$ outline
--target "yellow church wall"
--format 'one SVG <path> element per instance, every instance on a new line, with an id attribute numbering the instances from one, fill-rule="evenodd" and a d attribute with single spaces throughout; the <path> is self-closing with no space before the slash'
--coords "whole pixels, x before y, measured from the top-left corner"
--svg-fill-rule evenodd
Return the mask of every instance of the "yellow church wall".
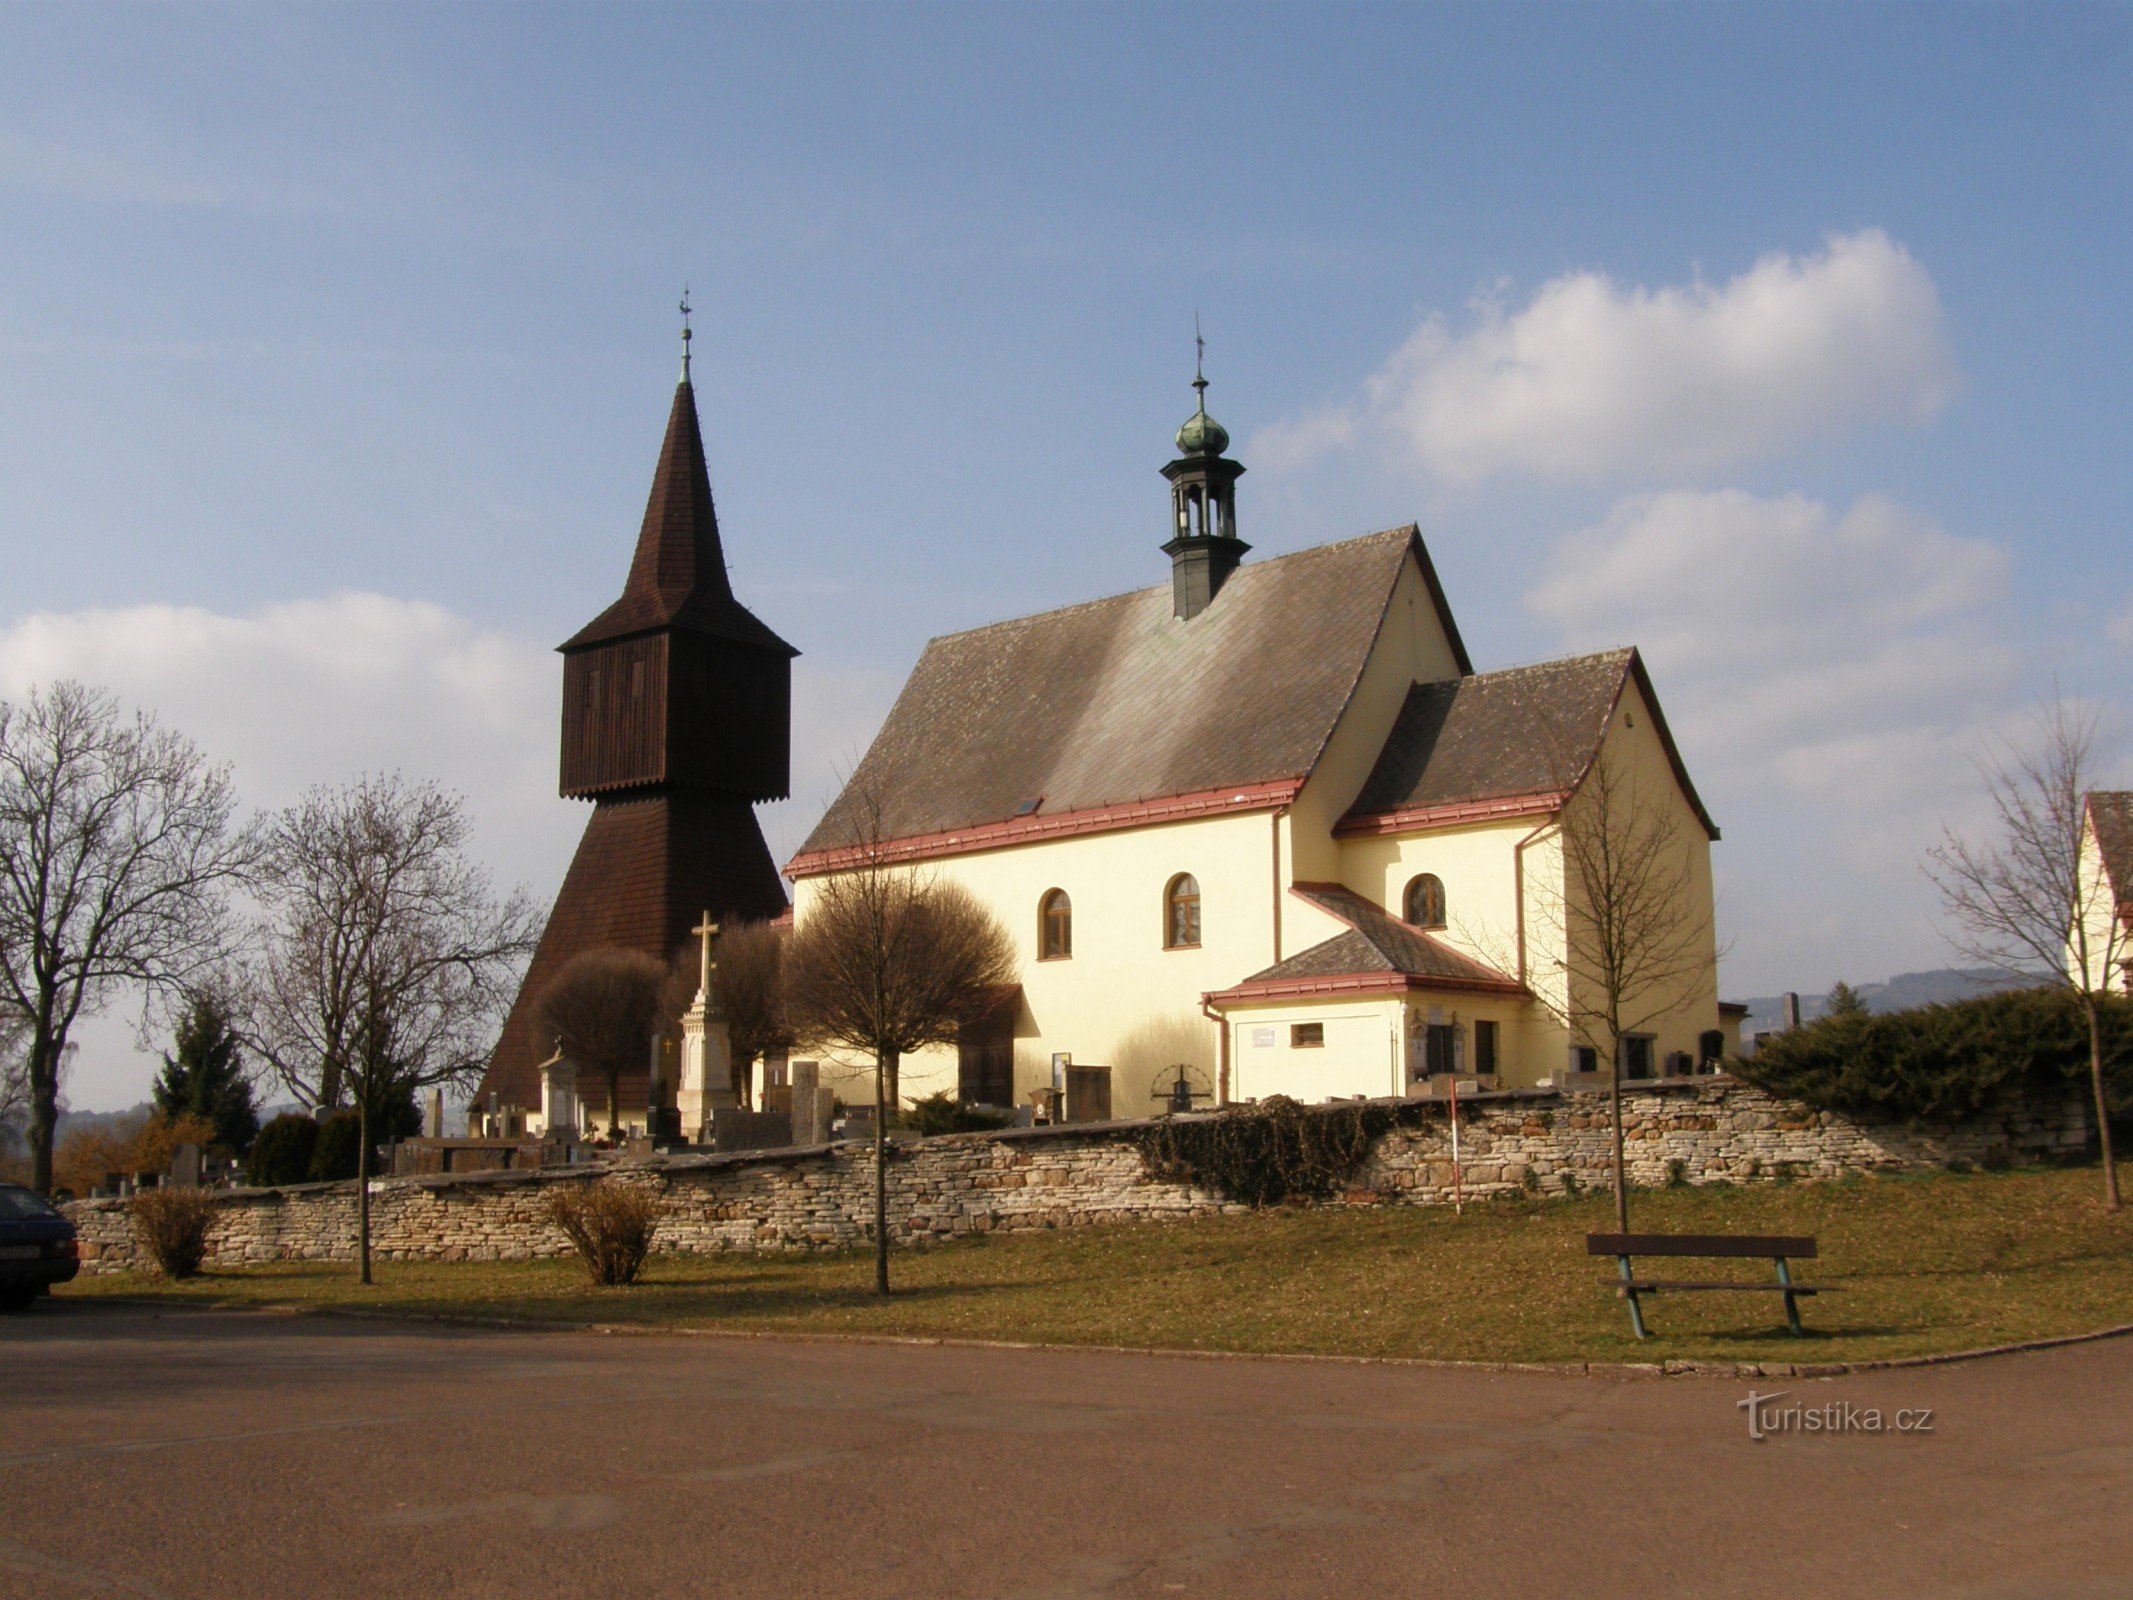
<path id="1" fill-rule="evenodd" d="M 1232 1099 L 1251 1100 L 1281 1094 L 1306 1103 L 1335 1098 L 1402 1094 L 1401 1052 L 1404 1006 L 1400 997 L 1356 996 L 1303 999 L 1234 1008 L 1227 1014 L 1231 1033 Z M 1322 1043 L 1313 1047 L 1294 1044 L 1292 1030 L 1299 1025 L 1322 1029 Z"/>
<path id="2" fill-rule="evenodd" d="M 2125 993 L 2129 987 L 2123 961 L 2130 954 L 2124 934 L 2114 936 L 2113 923 L 2119 912 L 2103 866 L 2100 848 L 2093 825 L 2084 818 L 2078 865 L 2077 893 L 2080 916 L 2086 937 L 2084 941 L 2068 940 L 2068 972 L 2085 965 L 2091 987 L 2108 992 Z"/>
<path id="3" fill-rule="evenodd" d="M 1639 1024 L 1630 1031 L 1653 1035 L 1655 1070 L 1663 1071 L 1665 1056 L 1678 1050 L 1696 1058 L 1700 1034 L 1721 1028 L 1717 990 L 1717 954 L 1709 836 L 1676 779 L 1648 704 L 1633 680 L 1626 687 L 1601 745 L 1617 776 L 1618 794 L 1630 795 L 1639 809 L 1665 804 L 1672 813 L 1678 862 L 1683 871 L 1684 890 L 1673 916 L 1689 928 L 1702 953 L 1698 970 L 1673 987 L 1672 1002 L 1654 1015 L 1647 1015 L 1651 1000 L 1638 1004 Z M 1566 824 L 1574 829 L 1591 816 L 1592 797 L 1581 790 L 1566 807 Z M 1598 997 L 1574 982 L 1570 997 L 1580 1013 L 1597 1006 Z M 1547 935 L 1559 944 L 1564 935 L 1557 928 Z M 1533 930 L 1529 925 L 1529 949 L 1533 948 Z"/>
<path id="4" fill-rule="evenodd" d="M 1372 770 L 1412 685 L 1460 676 L 1458 664 L 1417 562 L 1410 558 L 1401 569 L 1378 640 L 1347 708 L 1333 732 L 1318 765 L 1293 806 L 1285 830 L 1285 847 L 1292 881 L 1340 881 L 1341 846 L 1332 829 L 1350 807 Z"/>
<path id="5" fill-rule="evenodd" d="M 927 862 L 918 869 L 964 885 L 1000 916 L 1017 948 L 1024 1002 L 1016 1027 L 1015 1098 L 1027 1105 L 1031 1089 L 1050 1084 L 1052 1055 L 1113 1067 L 1113 1115 L 1138 1116 L 1155 1109 L 1147 1094 L 1161 1067 L 1185 1060 L 1215 1085 L 1217 1030 L 1199 1009 L 1200 994 L 1225 988 L 1273 963 L 1274 879 L 1272 814 L 1261 812 L 1182 821 L 1028 844 Z M 1176 874 L 1191 872 L 1200 885 L 1202 944 L 1196 949 L 1164 949 L 1164 894 Z M 905 1098 L 958 1089 L 958 1053 L 951 1045 L 905 1059 L 899 1082 Z M 1067 891 L 1073 910 L 1073 954 L 1064 960 L 1038 959 L 1038 907 L 1054 887 Z M 871 1065 L 824 1054 L 824 1079 L 849 1101 L 872 1093 Z M 821 879 L 804 877 L 795 884 L 795 914 L 802 927 Z M 1303 910 L 1289 897 L 1282 916 L 1291 924 Z"/>

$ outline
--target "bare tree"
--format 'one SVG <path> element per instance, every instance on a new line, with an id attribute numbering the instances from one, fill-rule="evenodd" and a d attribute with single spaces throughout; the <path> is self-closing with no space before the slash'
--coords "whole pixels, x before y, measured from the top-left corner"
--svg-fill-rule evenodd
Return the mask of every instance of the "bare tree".
<path id="1" fill-rule="evenodd" d="M 1650 793 L 1633 766 L 1602 743 L 1572 782 L 1558 820 L 1563 876 L 1559 893 L 1542 896 L 1534 917 L 1561 948 L 1562 986 L 1531 984 L 1534 997 L 1574 1039 L 1609 1064 L 1613 1181 L 1617 1231 L 1628 1232 L 1623 1102 L 1624 1043 L 1685 1006 L 1716 960 L 1710 923 L 1693 912 L 1695 883 L 1679 799 L 1672 791 Z"/>
<path id="2" fill-rule="evenodd" d="M 27 1036 L 24 1058 L 33 1185 L 49 1192 L 62 1063 L 73 1025 L 129 986 L 165 999 L 210 971 L 228 953 L 228 892 L 246 878 L 258 855 L 255 832 L 234 826 L 235 800 L 227 769 L 209 765 L 194 744 L 142 713 L 128 716 L 109 693 L 65 680 L 0 708 L 0 1004 Z"/>
<path id="3" fill-rule="evenodd" d="M 713 984 L 716 1001 L 727 1022 L 735 1093 L 744 1097 L 751 1064 L 757 1059 L 789 1048 L 792 1042 L 786 991 L 785 963 L 790 936 L 790 925 L 767 921 L 741 922 L 721 932 L 716 945 Z"/>
<path id="4" fill-rule="evenodd" d="M 619 1133 L 619 1083 L 623 1072 L 647 1065 L 651 1040 L 665 1013 L 667 972 L 657 960 L 638 951 L 616 948 L 584 950 L 569 960 L 537 998 L 537 1012 L 543 1027 L 570 1059 L 602 1077 L 606 1084 L 610 1136 Z"/>
<path id="5" fill-rule="evenodd" d="M 480 1073 L 538 929 L 538 913 L 522 890 L 498 899 L 485 872 L 465 856 L 470 826 L 459 798 L 430 783 L 409 785 L 389 775 L 362 777 L 340 788 L 316 787 L 273 820 L 260 876 L 258 949 L 240 991 L 246 1039 L 304 1105 L 326 1110 L 352 1100 L 359 1115 L 358 1205 L 361 1282 L 371 1282 L 369 1196 L 371 1118 L 394 1099 L 434 1085 L 469 1083 Z"/>
<path id="6" fill-rule="evenodd" d="M 792 1026 L 799 1037 L 870 1053 L 875 1059 L 875 1223 L 877 1292 L 889 1294 L 885 1122 L 898 1097 L 898 1064 L 903 1054 L 954 1040 L 994 987 L 1016 981 L 1018 966 L 1012 939 L 996 918 L 968 890 L 883 861 L 878 841 L 863 848 L 854 866 L 818 880 L 784 958 Z"/>
<path id="7" fill-rule="evenodd" d="M 2070 704 L 2056 692 L 2035 713 L 2030 738 L 2021 746 L 2002 742 L 1978 762 L 1993 815 L 1993 842 L 1975 845 L 1944 828 L 1942 842 L 1929 852 L 1929 871 L 1958 930 L 1950 942 L 1973 960 L 2033 982 L 2042 976 L 2075 995 L 2083 1011 L 2089 1035 L 2090 1079 L 2100 1140 L 2107 1206 L 2121 1207 L 2104 1073 L 2101 1004 L 2128 950 L 2128 933 L 2100 858 L 2089 807 L 2097 719 L 2093 710 Z"/>

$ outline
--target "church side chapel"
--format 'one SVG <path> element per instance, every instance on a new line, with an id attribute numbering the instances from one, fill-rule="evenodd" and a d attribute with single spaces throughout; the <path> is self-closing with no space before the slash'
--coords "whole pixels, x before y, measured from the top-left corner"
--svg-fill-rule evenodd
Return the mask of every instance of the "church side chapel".
<path id="1" fill-rule="evenodd" d="M 1171 487 L 1168 583 L 932 640 L 850 782 L 788 866 L 798 927 L 825 880 L 871 861 L 957 880 L 993 910 L 1017 940 L 1021 980 L 951 1047 L 903 1058 L 900 1091 L 1091 1120 L 1282 1095 L 1302 1100 L 1429 1093 L 1453 1075 L 1502 1088 L 1592 1079 L 1605 1065 L 1577 1020 L 1604 1006 L 1570 947 L 1584 915 L 1571 840 L 1605 804 L 1635 803 L 1665 841 L 1667 905 L 1646 910 L 1677 932 L 1666 997 L 1621 1044 L 1627 1077 L 1701 1071 L 1737 1044 L 1740 1009 L 1718 1002 L 1710 856 L 1718 831 L 1698 797 L 1634 648 L 1477 674 L 1418 529 L 1410 525 L 1251 563 L 1238 528 L 1239 464 L 1195 374 L 1199 401 L 1162 473 Z M 830 1061 L 823 1070 L 861 1083 L 867 1064 Z"/>

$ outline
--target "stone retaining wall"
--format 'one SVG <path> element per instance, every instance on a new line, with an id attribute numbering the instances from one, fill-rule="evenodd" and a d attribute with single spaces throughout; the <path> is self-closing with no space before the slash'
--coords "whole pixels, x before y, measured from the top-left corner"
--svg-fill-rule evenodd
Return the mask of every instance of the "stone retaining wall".
<path id="1" fill-rule="evenodd" d="M 792 1150 L 664 1157 L 633 1164 L 372 1180 L 373 1251 L 386 1260 L 492 1260 L 564 1255 L 569 1247 L 545 1215 L 551 1186 L 614 1176 L 659 1190 L 663 1211 L 656 1248 L 665 1252 L 839 1250 L 872 1237 L 871 1145 L 847 1143 Z M 1736 1183 L 2079 1158 L 2093 1142 L 2080 1089 L 2003 1107 L 1957 1127 L 1872 1123 L 1775 1099 L 1739 1081 L 1722 1077 L 1638 1086 L 1626 1095 L 1625 1137 L 1632 1182 Z M 1147 1178 L 1134 1143 L 1140 1122 L 945 1136 L 897 1145 L 888 1174 L 891 1238 L 913 1243 L 967 1234 L 1210 1215 L 1239 1208 L 1214 1194 Z M 1609 1182 L 1612 1137 L 1606 1096 L 1539 1090 L 1473 1096 L 1460 1102 L 1461 1186 L 1465 1196 L 1597 1188 Z M 210 1239 L 209 1265 L 351 1258 L 355 1245 L 354 1183 L 225 1192 Z M 1428 1102 L 1418 1124 L 1387 1133 L 1342 1204 L 1438 1204 L 1453 1198 L 1448 1109 Z M 85 1271 L 119 1271 L 141 1263 L 124 1201 L 92 1199 L 68 1208 L 80 1231 Z"/>

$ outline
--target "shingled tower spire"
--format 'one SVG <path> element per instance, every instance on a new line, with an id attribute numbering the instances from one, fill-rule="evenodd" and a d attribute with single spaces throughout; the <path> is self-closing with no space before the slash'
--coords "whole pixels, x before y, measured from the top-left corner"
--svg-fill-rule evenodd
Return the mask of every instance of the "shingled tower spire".
<path id="1" fill-rule="evenodd" d="M 481 1087 L 508 1105 L 539 1104 L 538 1064 L 553 1048 L 534 1022 L 538 997 L 562 966 L 582 949 L 615 946 L 669 959 L 702 911 L 726 921 L 773 917 L 785 910 L 784 888 L 752 812 L 754 802 L 786 797 L 789 785 L 790 661 L 796 652 L 735 599 L 726 567 L 695 405 L 685 321 L 683 366 L 629 572 L 620 597 L 565 643 L 560 792 L 595 807 Z M 644 1077 L 623 1084 L 625 1107 L 644 1103 Z"/>

